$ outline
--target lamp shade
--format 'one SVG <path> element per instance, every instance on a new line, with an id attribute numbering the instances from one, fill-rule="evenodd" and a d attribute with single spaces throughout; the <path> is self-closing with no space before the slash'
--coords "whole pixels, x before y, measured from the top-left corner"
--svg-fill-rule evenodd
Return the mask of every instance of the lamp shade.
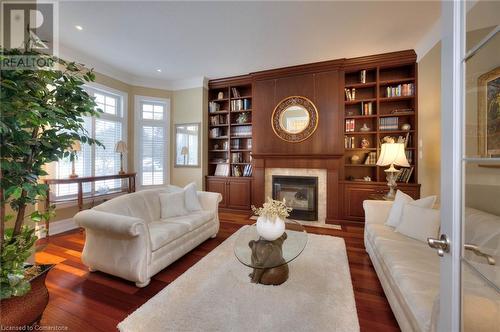
<path id="1" fill-rule="evenodd" d="M 126 153 L 127 151 L 127 145 L 125 141 L 120 140 L 120 141 L 117 142 L 115 148 L 115 152 L 120 153 Z"/>
<path id="2" fill-rule="evenodd" d="M 384 143 L 381 147 L 381 152 L 378 160 L 376 164 L 378 166 L 396 165 L 406 167 L 410 166 L 406 157 L 405 151 L 405 147 L 404 143 Z"/>
<path id="3" fill-rule="evenodd" d="M 70 151 L 77 152 L 81 151 L 81 146 L 80 141 L 74 141 L 71 146 L 70 149 Z"/>

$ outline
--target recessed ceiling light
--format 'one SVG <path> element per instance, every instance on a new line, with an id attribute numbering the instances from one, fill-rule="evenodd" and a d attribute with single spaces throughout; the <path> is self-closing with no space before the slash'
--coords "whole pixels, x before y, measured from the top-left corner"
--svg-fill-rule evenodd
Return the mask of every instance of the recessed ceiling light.
<path id="1" fill-rule="evenodd" d="M 160 69 L 156 69 L 157 72 L 161 73 L 163 71 Z"/>
<path id="2" fill-rule="evenodd" d="M 75 25 L 75 27 L 76 29 L 81 31 L 82 29 L 83 31 L 83 27 L 79 25 Z"/>

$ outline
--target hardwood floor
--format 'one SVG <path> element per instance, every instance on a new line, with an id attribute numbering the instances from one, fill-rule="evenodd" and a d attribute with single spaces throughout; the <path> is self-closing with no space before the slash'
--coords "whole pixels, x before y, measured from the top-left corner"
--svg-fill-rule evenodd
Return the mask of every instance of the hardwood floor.
<path id="1" fill-rule="evenodd" d="M 66 326 L 68 331 L 116 331 L 116 325 L 128 315 L 169 284 L 221 243 L 243 225 L 253 223 L 246 215 L 231 213 L 220 213 L 221 227 L 217 237 L 206 241 L 189 253 L 153 277 L 150 285 L 141 289 L 135 287 L 133 283 L 99 272 L 89 273 L 80 258 L 84 243 L 84 231 L 75 231 L 51 237 L 44 250 L 36 254 L 36 261 L 40 263 L 58 263 L 47 276 L 47 284 L 50 294 L 50 300 L 41 322 L 45 326 Z M 362 331 L 400 331 L 369 258 L 364 249 L 363 238 L 363 228 L 358 226 L 345 226 L 342 231 L 315 227 L 307 227 L 308 232 L 335 236 L 344 238 L 346 244 L 359 321 Z"/>

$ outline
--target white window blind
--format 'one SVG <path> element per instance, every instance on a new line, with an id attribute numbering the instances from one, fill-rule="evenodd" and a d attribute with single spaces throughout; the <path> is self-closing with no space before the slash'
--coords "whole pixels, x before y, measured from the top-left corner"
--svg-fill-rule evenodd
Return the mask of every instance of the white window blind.
<path id="1" fill-rule="evenodd" d="M 99 89 L 87 88 L 87 92 L 94 97 L 97 105 L 103 112 L 99 117 L 95 118 L 85 117 L 85 127 L 88 135 L 102 143 L 104 147 L 91 146 L 87 144 L 81 144 L 82 151 L 78 152 L 78 158 L 75 164 L 75 171 L 80 177 L 85 176 L 92 176 L 117 174 L 120 168 L 120 155 L 115 150 L 116 143 L 120 140 L 125 140 L 124 133 L 124 128 L 126 128 L 126 120 L 124 107 L 123 96 L 110 92 Z M 94 183 L 84 183 L 83 188 L 84 193 L 97 192 L 106 192 L 116 190 L 121 187 L 121 180 L 107 180 Z M 53 191 L 57 199 L 66 198 L 73 198 L 77 193 L 77 184 L 65 184 L 63 185 L 56 185 Z M 60 178 L 67 178 L 71 172 L 71 162 L 66 158 L 57 162 L 54 168 L 55 177 Z"/>
<path id="2" fill-rule="evenodd" d="M 168 164 L 168 123 L 167 104 L 163 101 L 155 101 L 141 99 L 137 104 L 140 112 L 137 121 L 138 142 L 138 152 L 137 150 L 138 162 L 139 182 L 141 186 L 150 186 L 166 184 Z"/>

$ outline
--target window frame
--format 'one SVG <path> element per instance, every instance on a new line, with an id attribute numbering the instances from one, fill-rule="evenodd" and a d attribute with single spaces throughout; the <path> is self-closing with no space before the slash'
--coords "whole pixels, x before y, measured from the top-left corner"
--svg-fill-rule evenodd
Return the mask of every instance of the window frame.
<path id="1" fill-rule="evenodd" d="M 171 158 L 170 154 L 171 148 L 170 150 L 171 114 L 170 98 L 161 98 L 139 95 L 135 95 L 134 98 L 134 149 L 134 168 L 137 173 L 137 182 L 136 187 L 140 189 L 147 188 L 153 188 L 163 186 L 170 184 L 170 162 Z M 152 125 L 157 126 L 162 123 L 164 130 L 164 152 L 165 156 L 164 161 L 164 165 L 163 184 L 159 185 L 143 185 L 142 172 L 142 125 Z M 142 118 L 142 111 L 141 104 L 144 103 L 148 103 L 164 105 L 165 111 L 163 120 L 145 119 Z"/>
<path id="2" fill-rule="evenodd" d="M 93 97 L 95 92 L 110 96 L 116 97 L 118 102 L 116 106 L 117 114 L 113 115 L 108 113 L 100 113 L 99 119 L 107 121 L 120 122 L 122 126 L 122 136 L 121 140 L 128 142 L 128 93 L 117 89 L 112 88 L 102 84 L 93 82 L 84 85 L 83 87 L 86 92 Z M 56 196 L 56 190 L 51 190 L 52 199 L 64 201 L 64 207 L 76 206 L 78 204 L 72 200 L 76 198 L 76 194 L 64 195 Z M 95 168 L 96 146 L 90 146 L 91 152 L 91 172 L 90 176 L 95 176 Z M 95 139 L 95 133 L 96 117 L 90 117 L 91 129 L 90 136 Z M 57 164 L 53 164 L 50 168 L 49 174 L 54 175 L 57 173 Z M 128 154 L 124 154 L 123 161 L 124 170 L 127 171 L 128 159 Z M 96 193 L 95 182 L 90 182 L 90 193 L 94 195 Z M 85 193 L 89 193 L 87 190 Z"/>

